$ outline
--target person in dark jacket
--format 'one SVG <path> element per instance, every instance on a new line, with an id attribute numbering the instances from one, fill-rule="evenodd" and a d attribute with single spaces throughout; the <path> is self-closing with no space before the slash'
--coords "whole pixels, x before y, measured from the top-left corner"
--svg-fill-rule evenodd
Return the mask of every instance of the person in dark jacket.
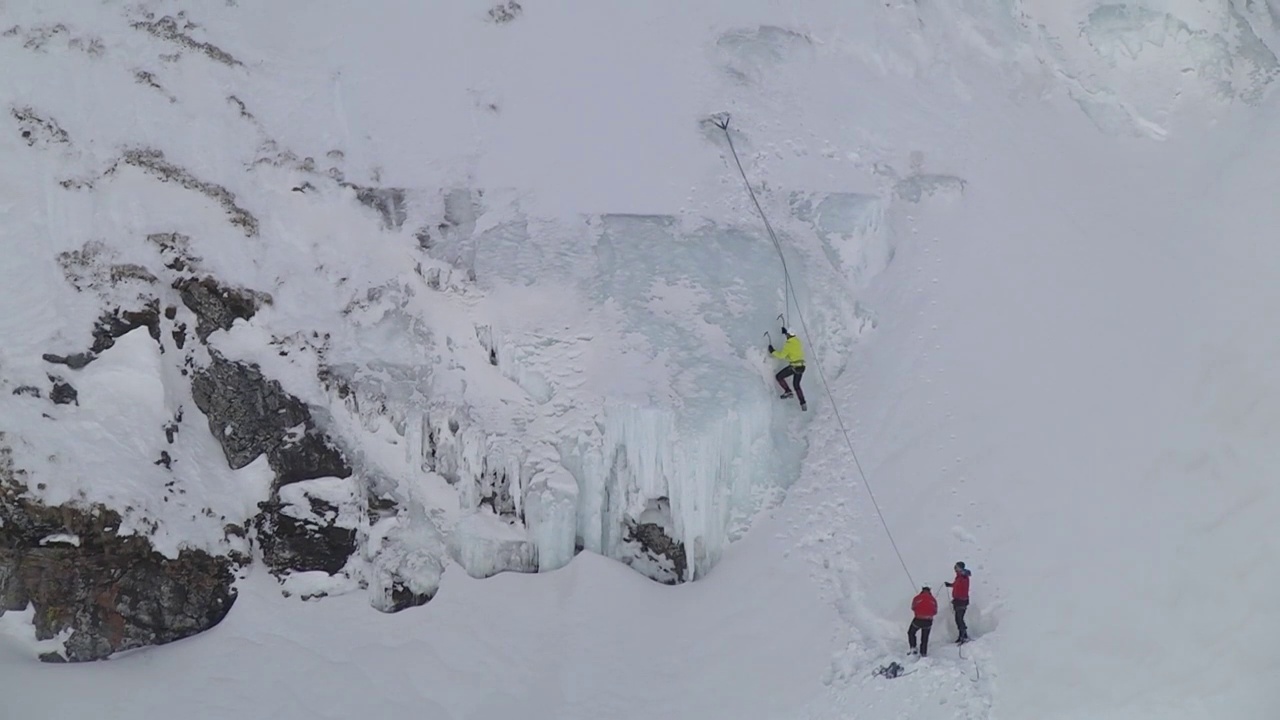
<path id="1" fill-rule="evenodd" d="M 969 605 L 970 572 L 963 561 L 956 563 L 954 567 L 956 575 L 954 580 L 944 584 L 952 589 L 952 602 L 958 634 L 957 644 L 969 641 L 965 619 L 965 614 Z"/>
<path id="2" fill-rule="evenodd" d="M 919 652 L 920 657 L 927 657 L 928 643 L 932 625 L 938 609 L 937 602 L 928 586 L 924 586 L 920 593 L 914 597 L 911 605 L 914 616 L 908 631 L 909 644 L 912 654 L 917 651 L 917 633 L 920 633 Z"/>

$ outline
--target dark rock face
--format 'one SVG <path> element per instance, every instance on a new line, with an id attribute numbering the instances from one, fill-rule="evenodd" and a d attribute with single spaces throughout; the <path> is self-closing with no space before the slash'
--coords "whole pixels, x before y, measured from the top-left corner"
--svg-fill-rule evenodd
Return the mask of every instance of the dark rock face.
<path id="1" fill-rule="evenodd" d="M 491 8 L 488 13 L 491 20 L 498 24 L 505 24 L 513 21 L 521 15 L 523 11 L 522 6 L 514 0 L 509 0 L 504 4 L 500 3 Z"/>
<path id="2" fill-rule="evenodd" d="M 52 389 L 50 393 L 50 399 L 56 404 L 60 405 L 73 403 L 78 405 L 78 393 L 75 388 L 61 378 L 56 378 L 51 376 L 50 379 L 53 383 Z"/>
<path id="3" fill-rule="evenodd" d="M 160 313 L 158 300 L 153 299 L 140 310 L 117 310 L 101 317 L 96 324 L 93 333 L 94 341 L 90 349 L 91 358 L 112 347 L 117 339 L 140 327 L 146 327 L 151 337 L 158 341 L 160 337 Z"/>
<path id="4" fill-rule="evenodd" d="M 248 320 L 254 316 L 263 303 L 270 303 L 270 296 L 250 290 L 224 287 L 211 278 L 182 278 L 173 284 L 179 292 L 184 304 L 197 316 L 196 334 L 201 341 L 205 341 L 217 329 L 230 330 L 236 319 Z"/>
<path id="5" fill-rule="evenodd" d="M 511 492 L 510 481 L 505 472 L 486 468 L 479 479 L 480 489 L 480 505 L 487 505 L 499 516 L 523 520 L 523 513 L 517 513 L 516 504 Z"/>
<path id="6" fill-rule="evenodd" d="M 341 571 L 356 548 L 356 529 L 336 526 L 333 522 L 340 509 L 318 498 L 310 498 L 308 512 L 291 511 L 290 506 L 278 500 L 260 503 L 261 512 L 256 519 L 259 541 L 265 564 L 277 573 L 292 571 L 321 571 L 331 574 Z"/>
<path id="7" fill-rule="evenodd" d="M 307 412 L 307 430 L 297 439 L 286 438 L 269 452 L 268 461 L 276 476 L 276 485 L 281 486 L 312 479 L 327 477 L 348 478 L 352 472 L 341 451 L 332 444 L 328 437 L 311 426 L 310 414 Z"/>
<path id="8" fill-rule="evenodd" d="M 61 356 L 49 353 L 43 355 L 42 359 L 52 364 L 60 364 L 65 365 L 71 369 L 76 370 L 81 369 L 89 364 L 96 357 L 91 353 L 83 352 L 65 356 Z"/>
<path id="9" fill-rule="evenodd" d="M 366 206 L 378 212 L 385 228 L 398 230 L 403 226 L 407 218 L 407 208 L 405 190 L 397 188 L 385 188 L 350 185 L 356 192 L 357 201 Z"/>
<path id="10" fill-rule="evenodd" d="M 349 478 L 353 473 L 341 451 L 315 426 L 309 411 L 301 401 L 285 392 L 278 382 L 264 377 L 256 366 L 229 361 L 214 352 L 210 366 L 195 373 L 192 386 L 195 402 L 209 419 L 211 433 L 220 441 L 232 469 L 244 467 L 265 453 L 275 476 L 271 500 L 259 504 L 261 511 L 253 521 L 265 563 L 278 575 L 291 571 L 321 571 L 331 574 L 339 572 L 356 549 L 356 531 L 336 524 L 340 509 L 325 500 L 308 495 L 305 487 L 301 492 L 305 508 L 281 499 L 281 488 L 322 478 Z"/>
<path id="11" fill-rule="evenodd" d="M 24 483 L 26 473 L 13 467 L 8 447 L 0 446 L 0 548 L 12 550 L 27 547 L 40 547 L 40 541 L 50 536 L 67 534 L 84 537 L 114 536 L 120 522 L 119 515 L 111 511 L 96 509 L 87 510 L 69 506 L 48 507 L 25 496 L 27 489 Z"/>
<path id="12" fill-rule="evenodd" d="M 198 550 L 185 550 L 172 560 L 156 552 L 144 537 L 118 535 L 120 515 L 101 507 L 46 506 L 25 496 L 24 473 L 14 469 L 6 448 L 0 447 L 0 613 L 33 605 L 36 637 L 45 641 L 68 631 L 64 654 L 45 654 L 43 661 L 83 661 L 103 659 L 118 651 L 171 642 L 210 629 L 224 618 L 235 601 L 231 561 Z"/>
<path id="13" fill-rule="evenodd" d="M 642 552 L 648 555 L 651 560 L 672 565 L 675 577 L 667 578 L 653 578 L 667 584 L 676 584 L 684 581 L 687 563 L 684 545 L 670 537 L 661 525 L 653 523 L 638 523 L 630 526 L 630 539 L 639 545 Z"/>
<path id="14" fill-rule="evenodd" d="M 64 365 L 73 370 L 79 370 L 91 363 L 104 351 L 113 347 L 117 339 L 140 327 L 145 327 L 152 338 L 158 340 L 160 336 L 160 314 L 158 301 L 153 299 L 138 310 L 128 310 L 118 309 L 99 318 L 92 331 L 93 341 L 89 350 L 64 356 L 51 353 L 43 354 L 42 359 L 49 363 Z"/>
<path id="15" fill-rule="evenodd" d="M 213 352 L 210 366 L 193 373 L 192 388 L 195 403 L 208 417 L 211 432 L 221 445 L 230 467 L 238 470 L 281 443 L 289 429 L 309 421 L 309 414 L 300 401 L 283 391 L 278 382 L 266 379 L 256 366 L 229 361 Z"/>
<path id="16" fill-rule="evenodd" d="M 219 623 L 229 611 L 235 598 L 229 561 L 200 551 L 185 550 L 175 559 L 166 559 L 144 542 L 115 542 L 100 546 L 10 549 L 0 549 L 0 607 L 14 610 L 33 603 L 37 639 L 50 639 L 69 629 L 64 655 L 42 656 L 47 661 L 69 660 L 74 662 L 103 659 L 118 651 L 167 643 L 197 634 Z"/>
<path id="17" fill-rule="evenodd" d="M 265 453 L 277 475 L 276 486 L 322 477 L 350 477 L 351 470 L 342 454 L 325 435 L 316 429 L 310 413 L 301 401 L 285 392 L 277 381 L 266 379 L 256 366 L 229 361 L 214 352 L 209 366 L 196 372 L 192 382 L 193 397 L 197 405 L 208 417 L 212 434 L 220 442 L 231 469 L 240 469 Z M 304 430 L 295 437 L 291 432 L 301 425 Z"/>
<path id="18" fill-rule="evenodd" d="M 203 259 L 193 256 L 190 250 L 190 236 L 175 232 L 167 233 L 152 233 L 147 236 L 147 240 L 157 247 L 162 257 L 166 268 L 179 272 L 188 272 Z M 174 319 L 166 314 L 169 319 Z"/>
<path id="19" fill-rule="evenodd" d="M 434 595 L 423 593 L 415 593 L 402 582 L 396 582 L 392 584 L 390 595 L 390 605 L 384 611 L 392 613 L 423 605 L 430 601 Z"/>

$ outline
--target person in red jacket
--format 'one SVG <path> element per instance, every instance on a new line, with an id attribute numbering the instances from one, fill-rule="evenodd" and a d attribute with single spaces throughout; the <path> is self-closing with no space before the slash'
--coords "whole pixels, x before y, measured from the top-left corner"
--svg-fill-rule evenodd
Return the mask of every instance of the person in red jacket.
<path id="1" fill-rule="evenodd" d="M 920 635 L 919 654 L 922 658 L 927 656 L 928 643 L 933 621 L 938 609 L 937 602 L 928 586 L 924 586 L 920 593 L 913 598 L 912 605 L 914 617 L 909 627 L 908 635 L 909 645 L 912 653 L 916 653 L 917 645 L 917 631 Z"/>
<path id="2" fill-rule="evenodd" d="M 965 567 L 965 563 L 961 561 L 956 563 L 954 567 L 956 574 L 954 581 L 943 583 L 952 589 L 952 604 L 955 615 L 955 620 L 959 635 L 956 643 L 963 643 L 969 640 L 965 619 L 965 615 L 969 602 L 970 571 Z"/>

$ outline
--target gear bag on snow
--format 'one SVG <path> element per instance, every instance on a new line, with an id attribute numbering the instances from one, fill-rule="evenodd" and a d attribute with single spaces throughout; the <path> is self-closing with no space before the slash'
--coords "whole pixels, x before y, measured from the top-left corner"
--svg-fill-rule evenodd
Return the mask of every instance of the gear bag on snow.
<path id="1" fill-rule="evenodd" d="M 874 675 L 888 679 L 896 678 L 909 673 L 904 672 L 904 667 L 896 661 L 880 667 L 874 671 Z"/>

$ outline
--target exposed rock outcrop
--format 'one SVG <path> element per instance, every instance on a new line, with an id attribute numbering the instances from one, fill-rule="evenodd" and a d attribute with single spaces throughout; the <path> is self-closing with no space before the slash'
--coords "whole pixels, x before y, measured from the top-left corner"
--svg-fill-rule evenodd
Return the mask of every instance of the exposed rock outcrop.
<path id="1" fill-rule="evenodd" d="M 184 303 L 197 317 L 196 335 L 202 341 L 206 341 L 210 334 L 218 329 L 230 330 L 236 319 L 250 320 L 261 306 L 270 302 L 270 296 L 250 290 L 232 288 L 221 285 L 211 277 L 198 278 L 183 278 L 174 283 Z"/>
<path id="2" fill-rule="evenodd" d="M 96 324 L 93 333 L 94 340 L 89 353 L 96 355 L 114 346 L 116 340 L 138 328 L 145 327 L 153 340 L 160 340 L 160 313 L 158 300 L 152 299 L 139 310 L 118 309 L 101 317 Z"/>
<path id="3" fill-rule="evenodd" d="M 52 364 L 60 364 L 74 370 L 79 370 L 91 363 L 104 351 L 114 346 L 117 339 L 140 327 L 146 327 L 152 339 L 160 340 L 160 313 L 158 300 L 152 299 L 136 310 L 118 308 L 101 316 L 95 324 L 92 332 L 93 342 L 88 350 L 64 356 L 51 353 L 43 354 L 42 359 Z"/>
<path id="4" fill-rule="evenodd" d="M 359 518 L 363 510 L 358 504 L 354 481 L 350 479 L 328 478 L 297 483 L 281 489 L 272 500 L 260 504 L 261 512 L 255 521 L 265 564 L 276 573 L 291 571 L 319 571 L 334 575 L 342 570 L 356 549 L 356 536 Z"/>
<path id="5" fill-rule="evenodd" d="M 411 588 L 402 581 L 397 581 L 392 584 L 389 594 L 389 604 L 378 609 L 392 613 L 423 605 L 430 601 L 434 595 L 432 594 L 414 592 Z"/>
<path id="6" fill-rule="evenodd" d="M 277 381 L 265 378 L 257 366 L 230 361 L 213 351 L 211 364 L 194 374 L 192 386 L 195 403 L 207 416 L 213 436 L 220 442 L 230 467 L 238 470 L 266 453 L 275 478 L 271 499 L 260 504 L 261 512 L 253 521 L 265 562 L 278 576 L 291 571 L 321 571 L 331 574 L 340 572 L 356 549 L 356 519 L 363 511 L 353 499 L 356 495 L 352 471 L 341 450 L 318 428 L 305 404 L 283 390 Z"/>
<path id="7" fill-rule="evenodd" d="M 117 539 L 79 547 L 0 548 L 0 607 L 11 610 L 33 605 L 37 639 L 51 639 L 66 634 L 63 653 L 42 655 L 42 661 L 77 661 L 101 660 L 119 651 L 171 642 L 203 632 L 223 620 L 235 600 L 230 561 L 201 551 L 185 550 L 175 559 L 165 558 L 139 539 Z"/>
<path id="8" fill-rule="evenodd" d="M 687 561 L 684 544 L 671 538 L 664 526 L 654 523 L 642 522 L 629 525 L 629 540 L 638 545 L 639 553 L 651 569 L 642 573 L 666 584 L 676 584 L 684 581 L 687 565 Z"/>
<path id="9" fill-rule="evenodd" d="M 670 501 L 668 497 L 660 497 L 648 502 L 645 509 L 638 518 L 625 520 L 625 546 L 627 551 L 620 559 L 642 574 L 665 584 L 677 584 L 685 581 L 688 567 L 688 560 L 684 543 L 676 539 Z"/>
<path id="10" fill-rule="evenodd" d="M 277 487 L 313 479 L 329 477 L 348 478 L 352 472 L 343 454 L 325 434 L 315 428 L 308 411 L 302 432 L 292 432 L 268 453 L 269 463 L 275 474 Z"/>
<path id="11" fill-rule="evenodd" d="M 386 229 L 399 230 L 407 220 L 407 207 L 405 190 L 398 188 L 367 187 L 351 184 L 346 184 L 356 191 L 356 201 L 378 212 Z"/>
<path id="12" fill-rule="evenodd" d="M 40 658 L 47 661 L 85 661 L 102 659 L 120 651 L 179 640 L 211 628 L 223 619 L 235 601 L 231 560 L 197 550 L 184 550 L 175 558 L 166 558 L 155 550 L 143 536 L 119 536 L 120 516 L 101 506 L 46 506 L 26 496 L 23 472 L 14 468 L 8 449 L 0 446 L 0 613 L 32 607 L 37 640 L 62 639 L 62 651 L 47 653 Z"/>
<path id="13" fill-rule="evenodd" d="M 52 388 L 50 392 L 50 399 L 56 404 L 62 405 L 71 404 L 79 404 L 77 390 L 70 384 L 63 379 L 55 376 L 49 376 L 52 383 Z"/>
<path id="14" fill-rule="evenodd" d="M 259 230 L 259 221 L 250 211 L 238 204 L 235 193 L 220 185 L 197 178 L 187 169 L 168 161 L 163 151 L 148 147 L 140 147 L 125 150 L 119 162 L 136 167 L 163 182 L 173 182 L 187 189 L 202 194 L 218 203 L 228 216 L 229 223 L 238 228 L 248 237 L 257 237 Z"/>
<path id="15" fill-rule="evenodd" d="M 310 413 L 302 402 L 284 391 L 277 381 L 265 378 L 257 366 L 228 360 L 214 351 L 210 365 L 193 374 L 192 389 L 195 402 L 208 418 L 212 434 L 220 443 L 231 469 L 243 468 L 266 452 L 277 475 L 277 486 L 320 477 L 349 477 L 351 471 L 342 454 L 315 426 Z"/>

